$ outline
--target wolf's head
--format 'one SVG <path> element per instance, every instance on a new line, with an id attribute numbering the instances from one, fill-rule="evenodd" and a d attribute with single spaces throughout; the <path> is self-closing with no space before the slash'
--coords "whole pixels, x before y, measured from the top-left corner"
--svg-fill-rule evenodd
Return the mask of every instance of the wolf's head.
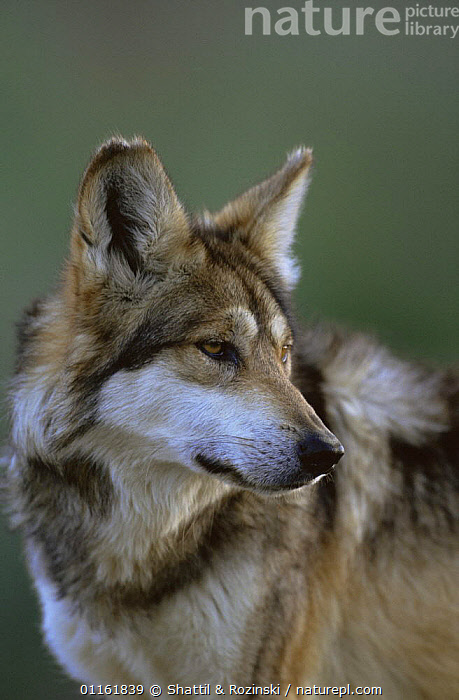
<path id="1" fill-rule="evenodd" d="M 187 216 L 155 151 L 141 138 L 129 142 L 116 138 L 103 145 L 87 168 L 81 183 L 63 296 L 67 322 L 60 332 L 63 360 L 74 398 L 74 431 L 65 439 L 72 440 L 97 426 L 119 446 L 129 445 L 134 466 L 137 454 L 150 461 L 152 469 L 185 468 L 254 490 L 272 492 L 296 488 L 331 470 L 344 450 L 290 380 L 294 339 L 289 301 L 290 292 L 297 278 L 297 269 L 290 253 L 294 230 L 308 180 L 311 152 L 301 148 L 291 155 L 281 170 L 216 213 L 193 217 Z"/>

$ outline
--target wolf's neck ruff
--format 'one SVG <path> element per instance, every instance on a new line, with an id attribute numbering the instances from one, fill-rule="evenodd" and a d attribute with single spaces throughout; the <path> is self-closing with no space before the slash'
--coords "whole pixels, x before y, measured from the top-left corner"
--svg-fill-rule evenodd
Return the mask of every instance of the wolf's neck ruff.
<path id="1" fill-rule="evenodd" d="M 450 618 L 457 592 L 450 573 L 450 556 L 456 544 L 458 380 L 454 373 L 432 372 L 398 360 L 370 339 L 319 325 L 299 334 L 292 318 L 290 295 L 299 273 L 290 251 L 311 163 L 311 152 L 299 148 L 276 174 L 215 213 L 192 218 L 185 212 L 154 150 L 143 140 L 112 139 L 96 153 L 81 181 L 70 256 L 61 290 L 31 307 L 20 327 L 20 352 L 12 394 L 13 410 L 9 483 L 16 520 L 25 532 L 30 567 L 42 602 L 45 636 L 52 650 L 73 677 L 88 683 L 204 683 L 381 684 L 389 697 L 453 697 L 456 687 L 456 643 Z M 423 652 L 427 636 L 432 641 L 429 655 Z M 405 668 L 393 670 L 401 657 Z"/>

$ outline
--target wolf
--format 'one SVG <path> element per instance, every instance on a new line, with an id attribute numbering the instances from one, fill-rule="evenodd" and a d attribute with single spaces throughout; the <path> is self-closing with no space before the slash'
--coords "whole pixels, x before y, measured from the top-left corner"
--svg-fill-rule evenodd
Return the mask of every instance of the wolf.
<path id="1" fill-rule="evenodd" d="M 397 358 L 373 339 L 323 323 L 300 329 L 293 316 L 291 295 L 299 274 L 291 247 L 312 164 L 311 151 L 302 147 L 291 154 L 280 170 L 215 213 L 190 214 L 184 209 L 156 152 L 144 139 L 113 137 L 95 153 L 80 182 L 69 257 L 58 290 L 33 304 L 20 323 L 17 366 L 11 393 L 11 433 L 7 479 L 13 523 L 23 530 L 28 563 L 41 603 L 44 638 L 70 676 L 86 684 L 158 684 L 163 688 L 209 684 L 209 695 L 218 696 L 216 688 L 283 688 L 312 686 L 378 686 L 388 698 L 451 698 L 459 692 L 457 541 L 457 485 L 459 378 L 452 370 L 429 369 Z"/>

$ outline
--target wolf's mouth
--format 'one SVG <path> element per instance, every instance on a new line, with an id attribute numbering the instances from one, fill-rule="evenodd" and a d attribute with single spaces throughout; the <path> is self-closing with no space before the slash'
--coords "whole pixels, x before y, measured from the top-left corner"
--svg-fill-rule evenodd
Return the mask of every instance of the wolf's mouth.
<path id="1" fill-rule="evenodd" d="M 234 477 L 237 473 L 234 468 L 230 463 L 208 457 L 202 453 L 198 453 L 195 458 L 196 462 L 209 473 L 214 475 Z"/>
<path id="2" fill-rule="evenodd" d="M 198 453 L 195 457 L 195 460 L 200 467 L 213 476 L 220 477 L 225 481 L 253 490 L 269 493 L 274 493 L 282 491 L 289 491 L 300 488 L 312 482 L 319 476 L 323 476 L 329 473 L 334 469 L 334 465 L 326 465 L 313 464 L 314 468 L 310 471 L 306 471 L 300 467 L 300 470 L 295 470 L 291 473 L 282 472 L 275 475 L 274 473 L 271 480 L 265 479 L 257 484 L 255 480 L 250 480 L 246 478 L 238 471 L 234 465 L 229 462 L 210 457 L 202 453 Z"/>
<path id="3" fill-rule="evenodd" d="M 226 481 L 244 487 L 248 487 L 249 485 L 244 478 L 231 463 L 208 457 L 202 453 L 198 453 L 195 458 L 195 461 L 208 473 L 214 476 L 221 477 Z"/>

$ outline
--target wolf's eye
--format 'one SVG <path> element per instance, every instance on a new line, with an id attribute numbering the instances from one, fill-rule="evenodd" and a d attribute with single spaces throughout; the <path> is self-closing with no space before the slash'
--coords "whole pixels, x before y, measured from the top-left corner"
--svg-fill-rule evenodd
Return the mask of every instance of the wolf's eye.
<path id="1" fill-rule="evenodd" d="M 220 356 L 223 354 L 223 350 L 224 346 L 223 343 L 216 342 L 212 341 L 200 345 L 200 349 L 210 356 Z"/>
<path id="2" fill-rule="evenodd" d="M 289 345 L 285 345 L 282 347 L 281 354 L 281 363 L 286 364 L 290 356 L 291 350 L 291 346 Z"/>
<path id="3" fill-rule="evenodd" d="M 198 349 L 205 354 L 213 359 L 231 362 L 238 365 L 238 355 L 235 347 L 230 343 L 222 341 L 220 342 L 211 340 L 197 345 Z"/>

